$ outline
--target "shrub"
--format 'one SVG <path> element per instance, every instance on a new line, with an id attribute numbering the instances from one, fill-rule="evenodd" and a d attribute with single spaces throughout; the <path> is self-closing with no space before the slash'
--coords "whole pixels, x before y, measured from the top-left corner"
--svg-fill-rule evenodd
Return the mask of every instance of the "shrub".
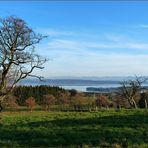
<path id="1" fill-rule="evenodd" d="M 102 107 L 107 107 L 111 104 L 110 103 L 107 96 L 103 95 L 100 95 L 96 100 L 96 105 Z"/>
<path id="2" fill-rule="evenodd" d="M 29 110 L 32 112 L 32 111 L 36 104 L 35 99 L 33 97 L 29 97 L 25 102 Z"/>
<path id="3" fill-rule="evenodd" d="M 52 95 L 48 94 L 46 95 L 45 96 L 44 94 L 43 99 L 41 103 L 42 107 L 46 110 L 49 110 L 51 105 L 55 104 L 55 97 Z"/>
<path id="4" fill-rule="evenodd" d="M 5 108 L 6 107 L 7 109 L 7 107 L 11 109 L 12 110 L 16 110 L 18 107 L 17 101 L 17 97 L 13 96 L 14 95 L 10 95 L 5 98 L 7 99 L 5 99 L 3 104 Z"/>

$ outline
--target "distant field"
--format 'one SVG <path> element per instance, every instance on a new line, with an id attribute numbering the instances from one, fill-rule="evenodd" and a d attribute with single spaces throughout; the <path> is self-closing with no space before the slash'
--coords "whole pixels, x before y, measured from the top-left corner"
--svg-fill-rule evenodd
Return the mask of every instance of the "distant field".
<path id="1" fill-rule="evenodd" d="M 75 147 L 98 147 L 118 148 L 123 147 L 148 148 L 148 110 L 123 110 L 119 112 L 111 111 L 107 111 L 89 112 L 49 112 L 35 111 L 31 113 L 29 112 L 6 112 L 0 113 L 1 118 L 0 123 L 0 147 L 53 147 L 68 147 L 66 148 Z"/>

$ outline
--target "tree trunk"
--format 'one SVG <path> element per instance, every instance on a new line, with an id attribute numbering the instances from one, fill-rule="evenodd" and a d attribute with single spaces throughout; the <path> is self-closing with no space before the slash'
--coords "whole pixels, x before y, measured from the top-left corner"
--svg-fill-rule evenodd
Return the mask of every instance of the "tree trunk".
<path id="1" fill-rule="evenodd" d="M 145 104 L 145 108 L 147 109 L 148 108 L 148 104 L 146 99 L 144 100 Z"/>
<path id="2" fill-rule="evenodd" d="M 2 105 L 2 101 L 4 100 L 6 96 L 4 95 L 0 95 L 0 111 L 1 113 L 4 109 Z"/>
<path id="3" fill-rule="evenodd" d="M 129 103 L 131 107 L 138 109 L 136 108 L 138 108 L 136 103 L 134 99 L 132 98 L 134 97 L 129 97 L 128 100 Z"/>
<path id="4" fill-rule="evenodd" d="M 136 108 L 138 108 L 136 103 L 134 99 L 132 97 L 132 101 L 134 108 L 138 109 Z"/>
<path id="5" fill-rule="evenodd" d="M 133 101 L 132 103 L 131 98 L 128 98 L 128 102 L 131 107 L 133 107 Z"/>
<path id="6" fill-rule="evenodd" d="M 4 111 L 3 110 L 2 104 L 0 100 L 0 112 Z"/>

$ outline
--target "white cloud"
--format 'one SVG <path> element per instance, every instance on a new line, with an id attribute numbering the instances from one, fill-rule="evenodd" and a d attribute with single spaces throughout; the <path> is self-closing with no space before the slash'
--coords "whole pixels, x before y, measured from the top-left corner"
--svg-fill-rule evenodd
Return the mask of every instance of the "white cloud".
<path id="1" fill-rule="evenodd" d="M 97 53 L 99 54 L 93 54 L 88 52 L 83 54 L 83 56 L 78 56 L 68 52 L 66 53 L 62 53 L 61 51 L 61 56 L 60 56 L 53 61 L 48 63 L 45 67 L 46 67 L 43 72 L 43 75 L 47 77 L 50 76 L 99 76 L 110 76 L 117 75 L 121 76 L 126 75 L 135 75 L 133 74 L 142 75 L 147 75 L 148 73 L 148 55 L 138 55 L 118 54 L 103 54 Z"/>
<path id="2" fill-rule="evenodd" d="M 77 33 L 70 31 L 62 31 L 51 28 L 38 28 L 36 31 L 40 33 L 54 37 L 63 36 L 73 36 L 77 35 Z"/>
<path id="3" fill-rule="evenodd" d="M 138 25 L 142 28 L 148 28 L 148 25 L 146 24 L 145 24 Z"/>
<path id="4" fill-rule="evenodd" d="M 108 33 L 103 35 L 103 41 L 99 41 L 99 37 L 95 36 L 95 40 L 89 39 L 84 37 L 83 39 L 79 38 L 73 38 L 74 33 L 70 33 L 63 31 L 48 30 L 48 34 L 55 36 L 45 45 L 45 44 L 39 47 L 40 48 L 40 52 L 50 57 L 54 61 L 50 61 L 45 65 L 45 69 L 40 73 L 46 77 L 53 76 L 112 76 L 117 75 L 121 76 L 126 75 L 147 75 L 148 73 L 148 43 L 140 41 L 135 40 L 130 40 L 130 38 L 125 36 Z M 139 51 L 137 52 L 141 54 L 135 54 L 135 51 Z M 61 36 L 67 36 L 64 38 Z M 44 53 L 43 50 L 41 50 L 44 49 Z"/>
<path id="5" fill-rule="evenodd" d="M 127 37 L 126 37 L 122 35 L 111 33 L 105 33 L 104 35 L 107 40 L 114 42 L 118 42 L 122 41 L 127 40 Z"/>
<path id="6" fill-rule="evenodd" d="M 138 42 L 140 43 L 136 42 L 126 42 L 126 41 L 115 43 L 109 43 L 107 42 L 103 43 L 99 43 L 99 40 L 98 42 L 84 41 L 86 42 L 82 41 L 75 40 L 61 39 L 55 39 L 51 40 L 48 44 L 48 47 L 51 49 L 90 49 L 90 50 L 95 48 L 98 49 L 114 49 L 112 48 L 117 49 L 138 49 L 142 50 L 143 49 L 147 49 L 148 51 L 148 43 Z"/>
<path id="7" fill-rule="evenodd" d="M 48 47 L 51 49 L 81 49 L 82 44 L 78 41 L 70 40 L 58 39 L 54 39 L 52 40 L 48 43 Z"/>
<path id="8" fill-rule="evenodd" d="M 148 44 L 147 42 L 143 42 L 140 40 L 133 40 L 133 37 L 125 36 L 121 34 L 110 33 L 106 33 L 98 35 L 94 33 L 90 33 L 66 31 L 64 30 L 62 31 L 51 28 L 38 28 L 37 31 L 43 34 L 49 35 L 50 40 L 51 39 L 48 44 L 48 47 L 51 49 L 89 49 L 93 48 L 104 49 L 117 49 L 115 48 L 122 49 L 148 49 Z M 139 25 L 142 27 L 148 28 L 148 25 Z M 64 37 L 66 38 L 63 38 Z"/>
<path id="9" fill-rule="evenodd" d="M 139 49 L 147 49 L 148 51 L 148 43 L 130 43 L 126 45 L 128 47 L 126 48 Z"/>

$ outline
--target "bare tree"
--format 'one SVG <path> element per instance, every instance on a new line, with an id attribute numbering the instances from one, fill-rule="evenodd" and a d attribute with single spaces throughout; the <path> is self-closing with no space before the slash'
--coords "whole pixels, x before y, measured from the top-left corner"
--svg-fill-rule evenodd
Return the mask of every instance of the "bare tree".
<path id="1" fill-rule="evenodd" d="M 76 95 L 72 97 L 71 101 L 71 105 L 73 105 L 75 111 L 82 111 L 83 110 L 83 106 L 85 106 L 87 104 L 85 95 L 83 94 L 85 93 L 77 93 Z"/>
<path id="2" fill-rule="evenodd" d="M 108 97 L 109 96 L 101 95 L 97 98 L 96 98 L 95 102 L 96 100 L 96 105 L 102 107 L 106 107 L 107 109 L 110 104 Z"/>
<path id="3" fill-rule="evenodd" d="M 16 110 L 19 106 L 17 103 L 17 97 L 16 97 L 12 95 L 8 95 L 3 102 L 5 107 L 10 109 L 11 110 Z"/>
<path id="4" fill-rule="evenodd" d="M 49 112 L 49 110 L 51 106 L 51 105 L 55 104 L 55 100 L 56 101 L 54 96 L 50 94 L 46 94 L 48 95 L 44 95 L 41 103 L 42 107 L 47 111 L 48 110 Z"/>
<path id="5" fill-rule="evenodd" d="M 25 99 L 25 102 L 27 106 L 30 111 L 31 113 L 36 104 L 35 99 L 33 97 L 29 97 L 26 101 Z"/>
<path id="6" fill-rule="evenodd" d="M 141 85 L 147 80 L 147 78 L 139 77 L 135 76 L 135 79 L 131 80 L 127 80 L 120 82 L 121 87 L 119 89 L 118 95 L 122 97 L 124 100 L 124 98 L 128 100 L 128 104 L 129 103 L 131 107 L 137 108 L 138 107 L 137 105 L 137 101 L 135 101 L 139 98 L 140 98 L 141 89 Z"/>
<path id="7" fill-rule="evenodd" d="M 9 17 L 0 19 L 0 104 L 2 101 L 8 93 L 10 93 L 17 83 L 21 80 L 29 76 L 32 77 L 36 77 L 40 79 L 41 77 L 32 74 L 32 73 L 36 68 L 41 69 L 44 67 L 42 66 L 46 61 L 46 59 L 42 57 L 35 53 L 35 45 L 39 43 L 45 36 L 40 35 L 42 34 L 37 34 L 29 27 L 28 26 L 25 21 L 17 17 L 11 16 Z M 1 104 L 0 107 L 1 109 Z"/>

